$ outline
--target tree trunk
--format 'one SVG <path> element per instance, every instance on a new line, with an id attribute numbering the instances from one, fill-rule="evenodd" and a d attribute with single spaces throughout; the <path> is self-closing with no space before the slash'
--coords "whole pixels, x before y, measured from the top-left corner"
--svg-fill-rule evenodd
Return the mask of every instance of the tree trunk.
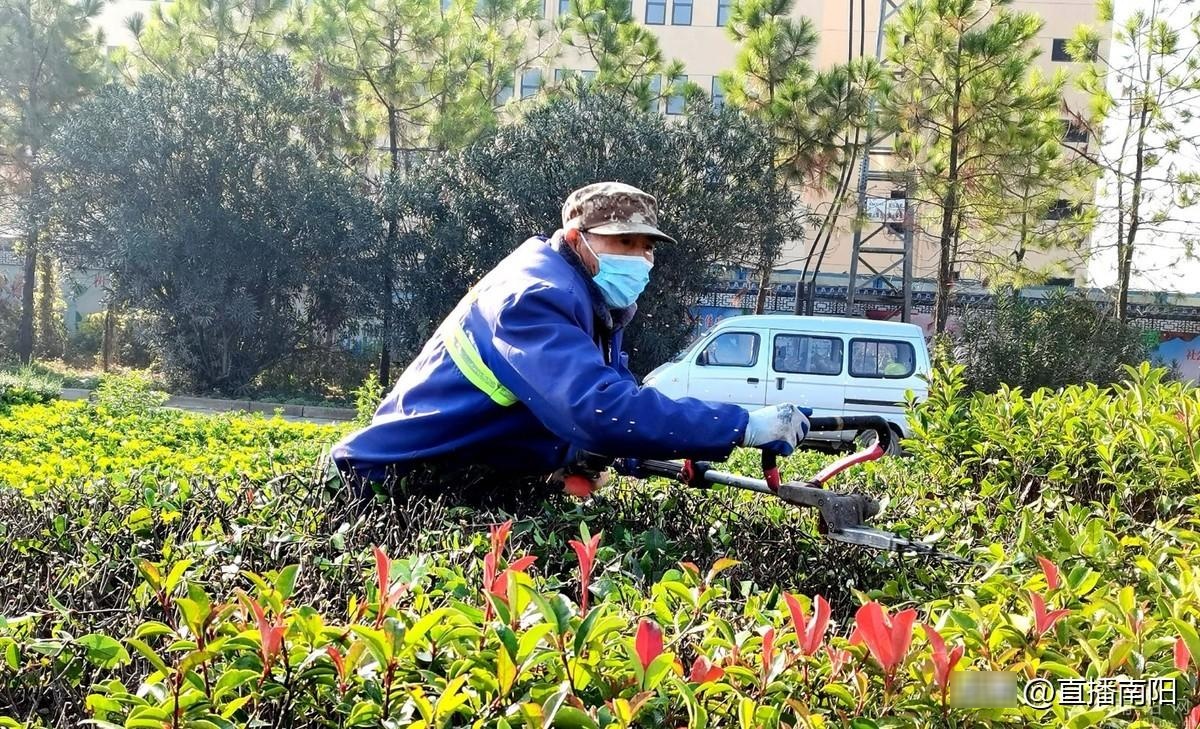
<path id="1" fill-rule="evenodd" d="M 393 211 L 386 221 L 385 242 L 381 264 L 383 268 L 383 289 L 381 296 L 382 340 L 381 344 L 378 380 L 383 391 L 386 392 L 390 383 L 390 372 L 391 358 L 390 339 L 392 335 L 393 303 L 393 281 L 392 272 L 394 248 L 398 239 L 399 220 Z M 399 152 L 398 125 L 394 108 L 388 108 L 388 121 L 390 170 L 393 177 L 399 168 Z"/>
<path id="2" fill-rule="evenodd" d="M 111 301 L 106 306 L 105 313 L 102 340 L 101 367 L 103 372 L 109 372 L 112 364 L 112 357 L 115 346 L 114 338 L 115 334 L 115 316 Z"/>
<path id="3" fill-rule="evenodd" d="M 771 276 L 774 263 L 764 256 L 764 260 L 761 262 L 759 274 L 759 288 L 755 306 L 755 314 L 764 314 L 766 301 L 771 280 Z"/>
<path id="4" fill-rule="evenodd" d="M 55 305 L 59 295 L 53 258 L 43 255 L 38 263 L 40 282 L 40 290 L 37 301 L 36 349 L 40 356 L 51 357 L 61 357 L 62 352 L 58 347 L 57 327 L 55 320 Z"/>
<path id="5" fill-rule="evenodd" d="M 23 363 L 27 364 L 31 362 L 34 348 L 34 305 L 38 256 L 36 248 L 36 231 L 32 231 L 27 235 L 22 288 L 22 300 L 17 339 L 17 352 L 19 360 Z"/>
<path id="6" fill-rule="evenodd" d="M 962 101 L 962 84 L 961 77 L 956 77 L 952 103 L 951 133 L 947 169 L 947 189 L 942 201 L 943 205 L 939 241 L 939 262 L 937 275 L 934 316 L 935 333 L 940 334 L 945 331 L 949 315 L 955 244 L 955 218 L 959 201 L 958 197 L 960 144 L 960 109 Z M 960 36 L 959 47 L 961 53 L 962 40 Z"/>
<path id="7" fill-rule="evenodd" d="M 1139 129 L 1129 213 L 1129 227 L 1122 240 L 1118 240 L 1118 290 L 1117 313 L 1119 321 L 1126 323 L 1129 316 L 1127 310 L 1133 258 L 1136 244 L 1136 238 L 1140 225 L 1140 200 L 1145 170 L 1146 138 L 1149 125 L 1149 108 L 1143 101 L 1139 121 Z"/>

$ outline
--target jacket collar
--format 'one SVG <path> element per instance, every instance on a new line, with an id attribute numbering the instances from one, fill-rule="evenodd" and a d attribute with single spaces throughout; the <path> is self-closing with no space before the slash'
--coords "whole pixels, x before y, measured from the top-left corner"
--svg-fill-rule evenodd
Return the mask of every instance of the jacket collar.
<path id="1" fill-rule="evenodd" d="M 549 242 L 551 247 L 569 263 L 583 279 L 587 288 L 595 317 L 608 333 L 623 328 L 632 320 L 638 308 L 636 303 L 622 309 L 613 309 L 608 307 L 604 299 L 602 292 L 580 258 L 571 247 L 562 241 L 562 230 L 557 230 Z"/>

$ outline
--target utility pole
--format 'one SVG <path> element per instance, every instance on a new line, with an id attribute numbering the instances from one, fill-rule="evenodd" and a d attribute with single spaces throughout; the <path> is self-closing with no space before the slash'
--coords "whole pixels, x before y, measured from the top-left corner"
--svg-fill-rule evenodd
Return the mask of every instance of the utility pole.
<path id="1" fill-rule="evenodd" d="M 907 323 L 911 319 L 915 214 L 914 203 L 914 180 L 910 174 L 893 170 L 888 161 L 894 154 L 889 146 L 877 144 L 864 151 L 860 165 L 858 188 L 858 215 L 861 223 L 855 225 L 846 300 L 846 316 L 853 316 L 856 301 L 887 304 L 901 308 L 901 320 Z M 900 10 L 906 0 L 881 0 L 875 54 L 881 65 L 884 59 L 883 44 L 885 26 Z M 886 289 L 878 293 L 857 294 L 860 267 L 867 269 L 873 277 L 883 281 Z M 889 279 L 898 270 L 901 281 L 899 287 Z M 884 256 L 885 264 L 873 265 L 867 256 L 877 263 Z M 899 237 L 899 243 L 889 239 L 889 235 Z"/>

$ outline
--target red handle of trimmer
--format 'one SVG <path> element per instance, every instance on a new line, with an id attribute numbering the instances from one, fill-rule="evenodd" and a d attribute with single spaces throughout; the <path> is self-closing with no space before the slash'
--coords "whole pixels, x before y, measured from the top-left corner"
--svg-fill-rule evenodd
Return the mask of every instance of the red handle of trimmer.
<path id="1" fill-rule="evenodd" d="M 781 481 L 778 465 L 778 458 L 775 452 L 767 450 L 762 450 L 762 468 L 765 480 L 770 489 L 774 492 L 778 492 Z"/>
<path id="2" fill-rule="evenodd" d="M 843 457 L 830 464 L 807 482 L 811 486 L 821 486 L 836 475 L 857 464 L 878 459 L 889 450 L 893 436 L 891 429 L 887 421 L 879 416 L 851 416 L 847 417 L 820 417 L 810 418 L 810 431 L 874 430 L 879 438 L 870 447 Z"/>

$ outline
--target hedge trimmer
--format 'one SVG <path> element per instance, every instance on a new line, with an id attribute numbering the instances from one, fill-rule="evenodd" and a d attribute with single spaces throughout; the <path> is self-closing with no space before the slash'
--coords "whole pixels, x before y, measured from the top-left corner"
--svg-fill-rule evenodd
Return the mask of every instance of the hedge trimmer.
<path id="1" fill-rule="evenodd" d="M 818 509 L 821 520 L 818 530 L 830 539 L 869 548 L 934 556 L 954 561 L 969 562 L 960 557 L 939 551 L 931 545 L 867 526 L 865 522 L 879 513 L 880 507 L 877 501 L 863 494 L 834 492 L 823 488 L 833 477 L 854 465 L 880 458 L 888 451 L 893 436 L 886 420 L 879 416 L 810 417 L 810 431 L 874 430 L 879 436 L 870 446 L 833 462 L 808 480 L 781 483 L 776 453 L 762 451 L 763 479 L 750 478 L 714 469 L 709 462 L 687 460 L 681 461 L 642 460 L 629 462 L 629 469 L 639 477 L 660 476 L 697 488 L 709 488 L 715 484 L 776 496 L 791 505 Z"/>

